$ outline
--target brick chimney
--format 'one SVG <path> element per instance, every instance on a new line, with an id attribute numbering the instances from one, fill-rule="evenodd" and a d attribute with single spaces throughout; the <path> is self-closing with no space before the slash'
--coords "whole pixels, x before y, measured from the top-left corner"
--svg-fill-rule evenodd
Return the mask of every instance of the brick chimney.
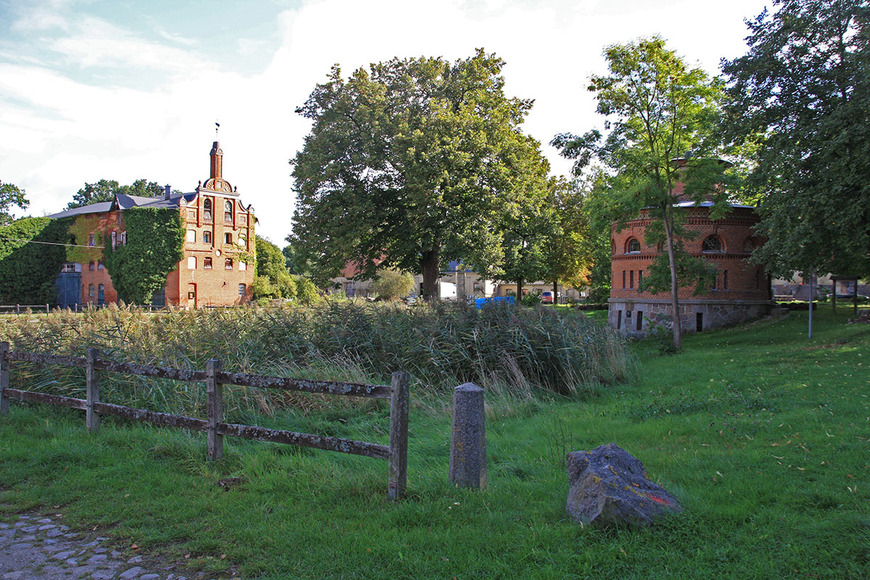
<path id="1" fill-rule="evenodd" d="M 171 187 L 168 183 L 164 187 L 164 199 L 168 201 L 171 197 Z"/>
<path id="2" fill-rule="evenodd" d="M 210 153 L 211 162 L 210 165 L 210 178 L 222 179 L 222 151 L 219 146 L 219 141 L 214 141 L 212 149 Z"/>

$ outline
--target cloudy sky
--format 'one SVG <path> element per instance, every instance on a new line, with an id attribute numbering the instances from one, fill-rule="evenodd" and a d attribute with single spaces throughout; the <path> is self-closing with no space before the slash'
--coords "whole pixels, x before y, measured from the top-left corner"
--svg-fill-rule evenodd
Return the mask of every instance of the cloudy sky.
<path id="1" fill-rule="evenodd" d="M 505 59 L 506 92 L 511 96 L 536 99 L 524 129 L 541 142 L 556 174 L 566 174 L 570 167 L 547 144 L 556 132 L 582 132 L 601 125 L 585 83 L 591 74 L 605 72 L 602 48 L 658 33 L 688 61 L 716 75 L 720 59 L 745 54 L 746 18 L 755 18 L 769 2 L 755 0 L 351 0 L 0 0 L 0 180 L 24 187 L 31 204 L 26 213 L 37 217 L 61 210 L 81 186 L 106 178 L 126 184 L 142 177 L 187 192 L 209 177 L 209 153 L 219 121 L 225 176 L 257 211 L 260 234 L 281 246 L 292 225 L 293 195 L 288 161 L 300 147 L 311 125 L 294 112 L 336 63 L 345 76 L 356 68 L 395 57 L 441 56 L 450 60 L 469 57 L 478 46 Z"/>

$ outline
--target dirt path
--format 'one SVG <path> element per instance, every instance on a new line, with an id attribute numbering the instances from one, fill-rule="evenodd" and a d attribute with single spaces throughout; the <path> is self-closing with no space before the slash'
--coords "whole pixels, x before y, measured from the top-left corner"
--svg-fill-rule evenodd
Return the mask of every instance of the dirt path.
<path id="1" fill-rule="evenodd" d="M 0 522 L 0 580 L 61 580 L 76 579 L 101 580 L 119 579 L 124 580 L 186 580 L 190 578 L 204 578 L 202 574 L 178 574 L 176 565 L 139 555 L 130 555 L 117 551 L 107 539 L 96 535 L 72 532 L 62 524 L 61 514 L 45 515 L 19 515 L 16 520 L 9 523 Z"/>

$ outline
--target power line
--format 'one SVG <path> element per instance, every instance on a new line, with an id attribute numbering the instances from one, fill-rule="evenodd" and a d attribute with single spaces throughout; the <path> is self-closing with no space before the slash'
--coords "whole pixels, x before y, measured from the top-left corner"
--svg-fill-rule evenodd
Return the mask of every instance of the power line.
<path id="1" fill-rule="evenodd" d="M 82 245 L 45 242 L 33 240 L 27 240 L 12 238 L 2 238 L 7 240 L 12 241 L 37 244 L 58 246 L 69 247 L 86 248 L 99 249 L 103 249 L 106 247 L 102 246 Z"/>

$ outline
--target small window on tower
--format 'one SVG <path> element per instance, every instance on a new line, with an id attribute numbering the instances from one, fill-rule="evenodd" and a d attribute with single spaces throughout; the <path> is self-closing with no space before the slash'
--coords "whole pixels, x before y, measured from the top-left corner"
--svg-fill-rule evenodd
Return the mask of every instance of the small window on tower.
<path id="1" fill-rule="evenodd" d="M 196 231 L 192 229 L 188 229 L 190 230 L 187 230 L 186 241 L 190 243 L 195 243 L 196 241 Z"/>
<path id="2" fill-rule="evenodd" d="M 202 237 L 203 243 L 207 244 L 211 244 L 212 242 L 212 235 L 210 231 L 205 231 L 202 233 Z"/>
<path id="3" fill-rule="evenodd" d="M 225 233 L 225 244 L 232 244 L 233 242 L 233 237 L 232 233 Z"/>
<path id="4" fill-rule="evenodd" d="M 232 270 L 233 268 L 233 259 L 231 258 L 226 258 L 225 261 L 225 270 Z"/>
<path id="5" fill-rule="evenodd" d="M 641 248 L 639 240 L 632 238 L 627 245 L 627 253 L 640 253 Z"/>
<path id="6" fill-rule="evenodd" d="M 195 270 L 197 265 L 197 258 L 194 256 L 189 256 L 187 260 L 188 268 L 188 269 Z"/>
<path id="7" fill-rule="evenodd" d="M 227 200 L 224 205 L 225 219 L 225 223 L 233 223 L 233 205 L 231 201 Z"/>
<path id="8" fill-rule="evenodd" d="M 212 215 L 212 202 L 210 198 L 206 198 L 203 203 L 203 207 L 204 219 L 206 222 L 210 222 L 213 220 Z"/>
<path id="9" fill-rule="evenodd" d="M 203 268 L 206 269 L 212 269 L 212 258 L 210 257 L 205 257 L 204 259 Z"/>

